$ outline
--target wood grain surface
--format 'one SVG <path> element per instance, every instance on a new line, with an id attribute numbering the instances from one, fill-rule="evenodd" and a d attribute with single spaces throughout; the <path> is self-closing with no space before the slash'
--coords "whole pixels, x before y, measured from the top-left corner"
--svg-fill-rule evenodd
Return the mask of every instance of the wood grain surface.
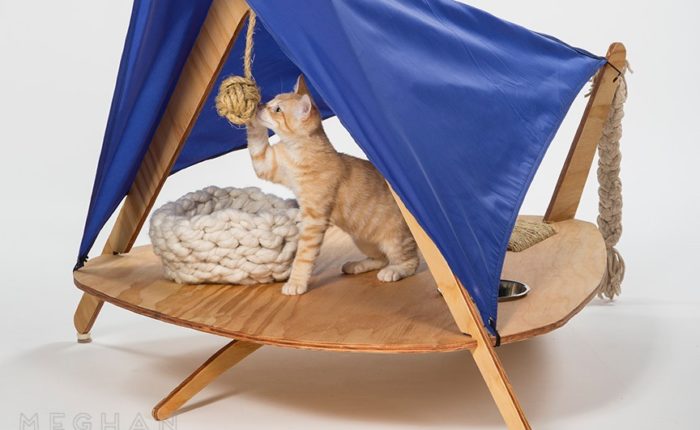
<path id="1" fill-rule="evenodd" d="M 344 262 L 361 257 L 348 236 L 333 227 L 327 234 L 309 291 L 301 296 L 290 297 L 280 294 L 281 284 L 250 286 L 218 285 L 181 285 L 164 279 L 160 262 L 148 246 L 134 248 L 129 254 L 99 256 L 74 273 L 75 283 L 80 289 L 116 305 L 150 317 L 207 332 L 258 343 L 301 348 L 377 352 L 418 352 L 462 350 L 475 348 L 474 340 L 458 329 L 426 266 L 422 264 L 417 275 L 394 283 L 381 283 L 376 278 L 376 272 L 359 275 L 343 275 L 339 269 Z M 593 297 L 605 266 L 605 248 L 598 230 L 590 223 L 573 220 L 555 224 L 558 234 L 523 252 L 507 254 L 504 277 L 528 283 L 533 289 L 525 299 L 499 304 L 499 329 L 503 343 L 521 340 L 550 331 L 562 325 Z"/>

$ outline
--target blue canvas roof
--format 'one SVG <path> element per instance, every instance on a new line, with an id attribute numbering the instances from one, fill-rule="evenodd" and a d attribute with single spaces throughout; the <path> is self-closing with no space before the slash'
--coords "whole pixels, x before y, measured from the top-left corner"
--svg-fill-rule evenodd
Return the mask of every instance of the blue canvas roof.
<path id="1" fill-rule="evenodd" d="M 444 255 L 451 268 L 472 296 L 485 322 L 496 320 L 498 284 L 509 238 L 522 201 L 540 161 L 576 95 L 606 60 L 549 37 L 526 29 L 469 6 L 449 0 L 399 0 L 388 2 L 372 0 L 247 0 L 258 15 L 253 72 L 265 100 L 291 89 L 297 76 L 303 72 L 325 117 L 336 115 L 375 166 L 381 171 Z M 170 0 L 136 0 L 128 33 L 78 259 L 85 259 L 102 227 L 128 191 L 209 7 L 210 1 Z M 245 146 L 245 133 L 216 115 L 211 93 L 172 172 Z M 240 74 L 244 38 L 238 38 L 214 88 L 225 75 Z"/>

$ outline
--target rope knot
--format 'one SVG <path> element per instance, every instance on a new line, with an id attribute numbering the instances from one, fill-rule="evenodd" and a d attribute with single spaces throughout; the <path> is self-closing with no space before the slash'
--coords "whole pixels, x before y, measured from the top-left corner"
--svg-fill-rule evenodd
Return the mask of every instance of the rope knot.
<path id="1" fill-rule="evenodd" d="M 222 83 L 216 98 L 215 102 L 217 113 L 231 122 L 237 125 L 243 125 L 250 121 L 255 114 L 261 99 L 260 93 L 255 83 L 252 79 L 241 76 L 228 76 Z"/>
<path id="2" fill-rule="evenodd" d="M 217 112 L 220 116 L 224 117 L 234 124 L 239 125 L 243 125 L 249 122 L 256 113 L 257 108 L 261 100 L 260 92 L 255 83 L 252 72 L 253 50 L 254 42 L 253 37 L 256 24 L 256 14 L 251 10 L 248 17 L 249 18 L 246 34 L 246 44 L 244 52 L 243 65 L 244 76 L 230 76 L 223 80 L 215 101 Z"/>

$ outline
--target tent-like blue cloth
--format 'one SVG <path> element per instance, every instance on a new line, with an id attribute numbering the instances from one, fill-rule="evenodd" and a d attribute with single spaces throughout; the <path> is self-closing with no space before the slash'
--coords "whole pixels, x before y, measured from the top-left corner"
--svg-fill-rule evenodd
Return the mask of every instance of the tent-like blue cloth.
<path id="1" fill-rule="evenodd" d="M 606 60 L 549 37 L 514 25 L 472 7 L 449 0 L 398 0 L 387 2 L 372 0 L 247 0 L 258 15 L 253 72 L 265 100 L 291 89 L 298 74 L 303 72 L 325 117 L 336 115 L 376 167 L 383 174 L 442 252 L 454 273 L 470 293 L 492 333 L 495 329 L 498 284 L 509 237 L 525 194 L 545 152 L 577 93 Z M 172 0 L 136 0 L 124 51 L 79 255 L 85 259 L 98 233 L 128 191 L 208 9 L 210 1 Z M 211 94 L 175 166 L 173 172 L 245 146 L 245 133 L 217 116 Z M 240 73 L 244 38 L 238 38 L 219 78 Z"/>

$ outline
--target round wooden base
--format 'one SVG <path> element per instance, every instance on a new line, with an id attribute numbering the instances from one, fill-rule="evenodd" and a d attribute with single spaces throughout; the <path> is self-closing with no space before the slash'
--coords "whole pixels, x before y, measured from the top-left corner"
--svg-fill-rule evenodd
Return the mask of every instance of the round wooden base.
<path id="1" fill-rule="evenodd" d="M 378 352 L 422 352 L 473 349 L 475 340 L 459 331 L 426 266 L 422 264 L 416 275 L 395 283 L 379 283 L 374 272 L 358 275 L 342 275 L 340 268 L 344 262 L 362 258 L 347 234 L 333 227 L 327 234 L 309 291 L 301 296 L 285 296 L 280 293 L 281 284 L 250 286 L 216 285 L 181 285 L 164 279 L 160 262 L 148 246 L 138 247 L 123 255 L 105 255 L 96 258 L 74 273 L 75 284 L 84 291 L 123 308 L 170 323 L 255 343 L 313 349 Z M 533 289 L 522 299 L 499 304 L 498 329 L 504 343 L 526 339 L 558 328 L 579 311 L 594 296 L 605 267 L 606 255 L 602 238 L 594 224 L 574 220 L 555 224 L 556 235 L 520 253 L 508 253 L 503 271 L 503 278 L 524 282 Z"/>

